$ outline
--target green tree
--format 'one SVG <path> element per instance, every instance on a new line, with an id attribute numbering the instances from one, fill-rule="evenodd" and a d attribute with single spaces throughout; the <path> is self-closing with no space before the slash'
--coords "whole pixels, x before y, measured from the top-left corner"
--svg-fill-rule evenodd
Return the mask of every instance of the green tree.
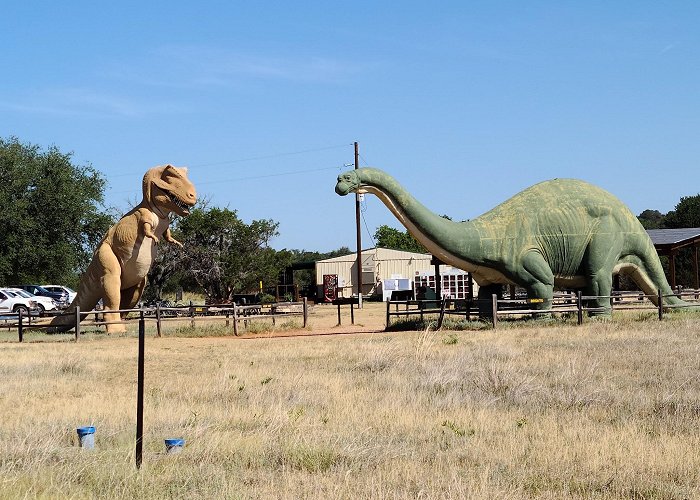
<path id="1" fill-rule="evenodd" d="M 669 212 L 665 215 L 663 221 L 666 228 L 683 228 L 700 227 L 700 194 L 692 196 L 682 197 L 674 210 Z"/>
<path id="2" fill-rule="evenodd" d="M 180 220 L 177 229 L 177 234 L 184 245 L 184 254 L 180 265 L 204 291 L 209 299 L 216 302 L 230 300 L 235 293 L 258 291 L 259 281 L 276 283 L 280 271 L 275 250 L 269 247 L 269 240 L 277 235 L 278 223 L 271 220 L 254 220 L 249 225 L 239 219 L 235 210 L 213 208 L 209 209 L 196 209 L 187 217 Z"/>
<path id="3" fill-rule="evenodd" d="M 674 210 L 667 213 L 663 220 L 664 227 L 669 228 L 695 228 L 700 227 L 700 194 L 692 196 L 682 197 Z M 676 267 L 676 280 L 677 284 L 689 287 L 695 287 L 694 264 L 694 251 L 692 247 L 686 247 L 680 249 L 675 259 Z"/>
<path id="4" fill-rule="evenodd" d="M 329 252 L 322 252 L 292 249 L 292 250 L 283 249 L 277 253 L 278 262 L 281 269 L 284 270 L 288 267 L 299 263 L 310 264 L 322 260 L 340 256 L 348 255 L 354 252 L 345 246 Z M 297 285 L 302 295 L 314 297 L 316 293 L 316 289 L 315 268 L 299 269 L 293 272 L 293 284 Z"/>
<path id="5" fill-rule="evenodd" d="M 421 253 L 428 253 L 426 249 L 407 231 L 401 231 L 386 225 L 383 225 L 378 227 L 375 233 L 374 238 L 378 247 Z"/>
<path id="6" fill-rule="evenodd" d="M 636 217 L 642 224 L 645 229 L 657 229 L 664 228 L 664 214 L 663 214 L 657 210 L 646 209 Z"/>
<path id="7" fill-rule="evenodd" d="M 89 165 L 73 165 L 70 153 L 61 153 L 55 145 L 43 151 L 39 146 L 21 143 L 16 137 L 0 140 L 0 257 L 0 283 L 15 284 L 30 282 L 57 282 L 76 286 L 81 271 L 89 264 L 93 250 L 115 218 L 103 207 L 103 194 L 106 182 L 102 174 Z"/>

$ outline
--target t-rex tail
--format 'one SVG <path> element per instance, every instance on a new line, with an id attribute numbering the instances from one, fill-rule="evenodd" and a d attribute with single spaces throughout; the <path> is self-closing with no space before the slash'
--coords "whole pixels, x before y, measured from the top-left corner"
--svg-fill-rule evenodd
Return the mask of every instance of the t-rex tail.
<path id="1" fill-rule="evenodd" d="M 70 305 L 59 315 L 52 318 L 48 325 L 47 333 L 63 333 L 69 331 L 75 327 L 76 317 L 76 311 L 79 306 L 80 310 L 80 321 L 82 321 L 87 317 L 89 312 L 93 310 L 100 298 L 98 294 L 89 289 L 88 285 L 81 280 L 76 297 Z"/>

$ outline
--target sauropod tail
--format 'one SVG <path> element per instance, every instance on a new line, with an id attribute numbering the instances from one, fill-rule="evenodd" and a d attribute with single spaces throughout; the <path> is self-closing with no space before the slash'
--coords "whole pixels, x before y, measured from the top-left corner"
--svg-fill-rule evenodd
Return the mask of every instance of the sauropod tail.
<path id="1" fill-rule="evenodd" d="M 629 276 L 637 284 L 656 306 L 658 306 L 658 294 L 661 293 L 665 305 L 674 306 L 689 306 L 688 303 L 675 296 L 667 280 L 661 263 L 657 253 L 650 239 L 647 237 L 643 244 L 643 251 L 638 255 L 625 258 L 621 267 L 620 272 Z"/>

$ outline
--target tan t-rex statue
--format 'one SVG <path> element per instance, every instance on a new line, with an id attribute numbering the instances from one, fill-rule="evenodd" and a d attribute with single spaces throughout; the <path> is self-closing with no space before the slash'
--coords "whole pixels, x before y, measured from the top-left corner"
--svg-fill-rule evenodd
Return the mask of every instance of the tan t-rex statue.
<path id="1" fill-rule="evenodd" d="M 125 332 L 125 325 L 116 323 L 126 315 L 108 311 L 132 308 L 138 303 L 147 281 L 147 275 L 157 253 L 156 245 L 162 237 L 168 242 L 183 246 L 171 236 L 169 215 L 173 213 L 186 217 L 197 200 L 195 188 L 187 177 L 187 169 L 166 165 L 150 168 L 143 177 L 143 200 L 111 227 L 97 248 L 87 269 L 81 278 L 76 298 L 62 316 L 54 317 L 49 332 L 66 332 L 74 326 L 76 307 L 80 307 L 82 321 L 87 315 L 81 312 L 91 311 L 102 298 L 107 333 Z"/>

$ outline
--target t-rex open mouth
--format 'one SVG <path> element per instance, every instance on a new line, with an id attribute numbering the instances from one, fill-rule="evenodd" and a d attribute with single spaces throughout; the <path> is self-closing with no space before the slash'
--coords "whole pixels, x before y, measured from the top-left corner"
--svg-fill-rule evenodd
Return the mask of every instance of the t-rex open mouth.
<path id="1" fill-rule="evenodd" d="M 191 205 L 179 199 L 177 196 L 170 192 L 166 192 L 171 202 L 186 213 L 189 213 L 189 209 L 191 208 Z"/>

